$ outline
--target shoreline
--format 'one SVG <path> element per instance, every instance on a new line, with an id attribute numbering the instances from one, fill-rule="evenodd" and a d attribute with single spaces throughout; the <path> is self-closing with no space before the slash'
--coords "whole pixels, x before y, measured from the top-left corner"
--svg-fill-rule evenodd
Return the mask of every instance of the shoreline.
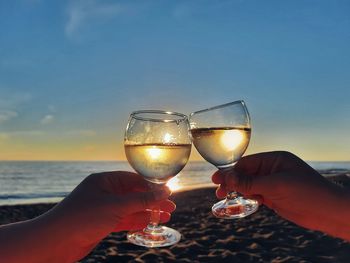
<path id="1" fill-rule="evenodd" d="M 59 196 L 54 196 L 50 197 L 43 197 L 23 199 L 18 199 L 17 202 L 12 200 L 6 204 L 5 199 L 0 201 L 0 208 L 4 206 L 30 205 L 45 204 L 52 204 L 60 202 L 65 197 Z M 341 174 L 330 173 L 323 171 L 319 171 L 322 176 L 336 184 L 341 186 L 350 190 L 350 172 L 340 173 Z M 183 186 L 179 189 L 174 190 L 173 193 L 177 193 L 201 189 L 213 188 L 218 187 L 212 183 L 202 183 L 200 184 Z"/>

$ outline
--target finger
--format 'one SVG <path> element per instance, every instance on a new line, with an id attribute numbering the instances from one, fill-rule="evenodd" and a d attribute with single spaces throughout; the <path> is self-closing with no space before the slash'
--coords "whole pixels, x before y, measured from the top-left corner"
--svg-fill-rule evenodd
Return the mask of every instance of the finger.
<path id="1" fill-rule="evenodd" d="M 279 162 L 280 157 L 282 156 L 281 152 L 263 152 L 265 153 L 260 153 L 246 156 L 242 157 L 236 164 L 235 166 L 235 170 L 241 173 L 243 173 L 247 175 L 263 175 L 271 173 L 275 168 L 276 170 L 276 164 L 280 163 Z"/>
<path id="2" fill-rule="evenodd" d="M 130 213 L 129 214 L 145 210 L 148 208 L 154 207 L 160 203 L 160 201 L 165 201 L 169 196 L 171 192 L 168 188 L 164 188 L 164 189 L 152 192 L 135 192 L 120 196 L 115 196 L 114 198 L 116 205 L 118 205 L 119 209 L 123 210 L 125 214 L 126 213 Z"/>
<path id="3" fill-rule="evenodd" d="M 171 217 L 171 213 L 165 212 L 161 212 L 160 215 L 160 221 L 161 223 L 165 223 L 169 221 Z"/>
<path id="4" fill-rule="evenodd" d="M 110 184 L 111 186 L 115 186 L 116 191 L 114 192 L 120 192 L 120 190 L 124 190 L 121 192 L 127 192 L 132 190 L 141 191 L 145 191 L 150 190 L 150 187 L 146 180 L 142 179 L 144 178 L 138 174 L 133 172 L 121 171 L 113 171 L 111 172 L 107 172 L 101 173 L 106 179 Z"/>
<path id="5" fill-rule="evenodd" d="M 238 179 L 237 173 L 231 168 L 227 169 L 220 170 L 220 176 L 222 181 L 217 191 L 217 197 L 219 198 L 223 198 L 225 193 L 225 197 L 228 191 L 229 192 L 235 191 Z"/>
<path id="6" fill-rule="evenodd" d="M 149 224 L 150 220 L 151 212 L 149 211 L 141 211 L 143 212 L 138 212 L 127 216 L 122 219 L 116 226 L 114 230 L 115 231 L 130 230 L 134 230 L 141 229 L 145 227 Z M 160 221 L 161 223 L 165 223 L 169 221 L 171 217 L 171 213 L 161 211 L 160 214 Z"/>
<path id="7" fill-rule="evenodd" d="M 168 212 L 173 212 L 176 208 L 176 207 L 175 203 L 170 200 L 166 199 L 168 200 L 161 201 L 159 204 L 159 208 L 161 211 Z"/>
<path id="8" fill-rule="evenodd" d="M 231 191 L 235 190 L 235 189 L 240 182 L 240 174 L 235 171 L 236 170 L 231 169 L 229 170 L 223 170 L 223 173 L 224 183 L 226 186 L 227 190 Z"/>
<path id="9" fill-rule="evenodd" d="M 234 191 L 234 189 L 228 190 L 224 185 L 220 185 L 217 189 L 216 192 L 216 197 L 217 195 L 218 199 L 222 199 L 226 197 L 227 193 L 227 192 Z M 249 199 L 256 200 L 260 206 L 261 205 L 264 203 L 264 199 L 263 196 L 259 195 L 244 195 L 244 197 Z"/>
<path id="10" fill-rule="evenodd" d="M 259 195 L 244 195 L 245 198 L 248 199 L 254 200 L 258 202 L 259 206 L 263 204 L 264 204 L 264 200 L 263 196 Z"/>
<path id="11" fill-rule="evenodd" d="M 216 195 L 218 199 L 222 199 L 226 197 L 227 193 L 226 187 L 224 185 L 220 185 L 217 189 L 216 191 Z"/>
<path id="12" fill-rule="evenodd" d="M 224 175 L 223 175 L 221 170 L 219 170 L 215 172 L 212 176 L 212 182 L 215 184 L 220 184 L 224 182 Z"/>
<path id="13" fill-rule="evenodd" d="M 225 175 L 225 182 L 227 191 L 236 191 L 244 195 L 263 195 L 271 190 L 271 185 L 273 184 L 275 176 L 274 175 L 266 176 L 252 176 L 239 173 L 235 172 L 230 173 Z"/>

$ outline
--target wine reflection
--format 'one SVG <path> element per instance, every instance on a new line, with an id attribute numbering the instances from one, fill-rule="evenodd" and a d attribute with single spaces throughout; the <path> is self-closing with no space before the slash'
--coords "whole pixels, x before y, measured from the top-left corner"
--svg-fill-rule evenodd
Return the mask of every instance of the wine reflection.
<path id="1" fill-rule="evenodd" d="M 242 142 L 244 139 L 245 138 L 244 131 L 240 130 L 226 130 L 222 135 L 220 141 L 221 144 L 224 149 L 228 151 L 232 151 L 239 147 Z"/>

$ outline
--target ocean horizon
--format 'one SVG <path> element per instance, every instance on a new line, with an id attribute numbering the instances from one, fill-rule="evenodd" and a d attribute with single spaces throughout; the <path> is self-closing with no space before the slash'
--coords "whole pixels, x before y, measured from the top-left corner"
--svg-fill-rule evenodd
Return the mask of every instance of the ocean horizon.
<path id="1" fill-rule="evenodd" d="M 58 202 L 68 194 L 86 177 L 90 174 L 106 171 L 113 171 L 117 170 L 134 171 L 127 161 L 0 161 L 0 205 L 9 205 Z M 211 182 L 211 175 L 217 169 L 212 165 L 203 161 L 190 161 L 180 173 L 169 182 L 173 191 L 179 191 L 187 189 L 206 187 L 215 185 Z M 325 176 L 340 174 L 350 174 L 350 161 L 344 162 L 310 161 L 308 164 Z"/>

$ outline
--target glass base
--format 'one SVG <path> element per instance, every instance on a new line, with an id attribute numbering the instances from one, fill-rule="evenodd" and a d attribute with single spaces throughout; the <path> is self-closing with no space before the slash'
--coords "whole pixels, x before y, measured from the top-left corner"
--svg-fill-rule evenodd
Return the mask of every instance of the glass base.
<path id="1" fill-rule="evenodd" d="M 136 245 L 147 247 L 161 247 L 170 246 L 179 242 L 181 238 L 181 234 L 177 231 L 171 228 L 163 226 L 149 226 L 142 230 L 130 231 L 127 236 L 128 241 Z"/>
<path id="2" fill-rule="evenodd" d="M 225 199 L 213 205 L 212 210 L 213 214 L 218 218 L 231 219 L 243 218 L 257 211 L 258 207 L 259 206 L 257 201 L 250 199 L 246 199 L 240 196 L 238 196 L 232 199 Z"/>

